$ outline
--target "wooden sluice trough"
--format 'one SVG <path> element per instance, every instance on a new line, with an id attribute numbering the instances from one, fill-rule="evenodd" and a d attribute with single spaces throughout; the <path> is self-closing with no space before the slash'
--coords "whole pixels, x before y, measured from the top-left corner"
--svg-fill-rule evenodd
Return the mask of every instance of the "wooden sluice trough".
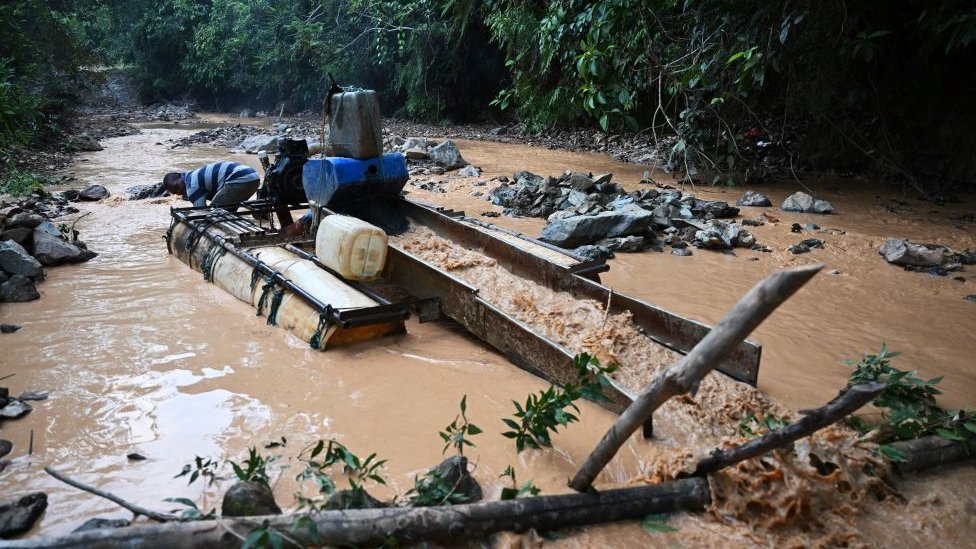
<path id="1" fill-rule="evenodd" d="M 255 201 L 242 203 L 243 214 L 208 208 L 175 208 L 167 240 L 170 252 L 210 281 L 255 308 L 273 322 L 320 349 L 374 339 L 405 330 L 404 320 L 414 311 L 422 322 L 444 317 L 450 318 L 506 356 L 512 363 L 551 382 L 560 384 L 576 380 L 574 353 L 483 299 L 477 288 L 433 264 L 394 246 L 389 246 L 382 281 L 414 297 L 396 301 L 375 284 L 347 281 L 321 264 L 310 249 L 315 244 L 307 240 L 286 241 L 275 229 L 262 227 L 257 218 L 273 210 L 269 204 Z M 686 354 L 710 331 L 708 326 L 614 291 L 599 283 L 599 273 L 610 269 L 606 262 L 586 260 L 571 253 L 511 231 L 466 217 L 461 213 L 402 199 L 397 206 L 411 223 L 425 226 L 441 237 L 493 259 L 514 274 L 578 298 L 608 303 L 611 314 L 629 311 L 644 334 L 658 344 Z M 716 368 L 737 380 L 756 385 L 761 348 L 754 342 L 742 341 Z M 636 396 L 612 383 L 600 405 L 616 413 L 623 412 Z"/>

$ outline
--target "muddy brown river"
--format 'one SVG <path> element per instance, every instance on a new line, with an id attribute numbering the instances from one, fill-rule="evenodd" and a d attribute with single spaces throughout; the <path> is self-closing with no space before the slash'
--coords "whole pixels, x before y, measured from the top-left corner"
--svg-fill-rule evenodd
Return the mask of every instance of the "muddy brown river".
<path id="1" fill-rule="evenodd" d="M 64 534 L 89 518 L 128 516 L 113 504 L 61 484 L 42 471 L 47 465 L 148 508 L 171 509 L 164 497 L 190 497 L 208 509 L 219 506 L 220 488 L 173 478 L 195 455 L 240 460 L 250 447 L 287 437 L 282 459 L 272 466 L 279 505 L 293 507 L 297 452 L 315 440 L 335 437 L 359 454 L 377 453 L 387 460 L 387 486 L 369 490 L 382 499 L 405 494 L 418 474 L 442 459 L 440 431 L 455 417 L 462 395 L 467 395 L 469 419 L 484 429 L 469 454 L 489 499 L 496 499 L 503 485 L 498 475 L 511 464 L 521 481 L 531 479 L 546 493 L 567 492 L 565 484 L 616 416 L 588 403 L 581 404 L 581 421 L 555 436 L 552 450 L 516 453 L 499 419 L 513 414 L 512 400 L 548 386 L 450 324 L 408 322 L 408 333 L 322 353 L 255 316 L 253 309 L 212 285 L 167 253 L 163 238 L 173 200 L 126 202 L 124 188 L 157 181 L 165 171 L 184 170 L 218 159 L 234 159 L 258 167 L 257 158 L 210 147 L 170 149 L 167 141 L 190 133 L 185 127 L 144 127 L 142 134 L 106 140 L 104 151 L 82 155 L 71 170 L 81 184 L 105 184 L 114 197 L 83 208 L 92 212 L 77 223 L 82 237 L 100 256 L 85 264 L 49 269 L 38 302 L 0 305 L 0 321 L 24 325 L 21 332 L 0 336 L 0 374 L 13 393 L 46 389 L 52 395 L 24 419 L 4 422 L 2 436 L 15 442 L 14 463 L 0 474 L 0 486 L 8 496 L 42 489 L 49 494 L 49 508 L 31 535 Z M 976 200 L 941 206 L 904 197 L 898 189 L 849 180 L 820 180 L 803 183 L 834 204 L 838 214 L 824 217 L 761 208 L 780 222 L 750 229 L 773 253 L 737 251 L 735 256 L 696 250 L 692 258 L 659 253 L 619 254 L 602 280 L 607 285 L 689 317 L 714 324 L 757 280 L 780 267 L 819 261 L 827 268 L 750 336 L 764 346 L 758 388 L 790 409 L 816 406 L 835 396 L 850 372 L 840 361 L 876 351 L 882 342 L 904 354 L 894 364 L 929 377 L 944 375 L 942 405 L 959 408 L 976 404 L 976 305 L 961 298 L 976 291 L 974 271 L 960 273 L 967 281 L 907 272 L 884 263 L 876 250 L 886 235 L 964 248 L 976 246 L 974 226 L 955 219 L 976 209 Z M 976 468 L 967 464 L 899 482 L 906 504 L 890 499 L 824 522 L 825 532 L 861 532 L 852 542 L 880 546 L 918 545 L 972 546 L 976 523 Z M 603 546 L 806 545 L 843 536 L 756 533 L 741 523 L 726 524 L 707 515 L 674 518 L 677 533 L 648 533 L 633 523 L 572 530 L 557 539 L 503 537 L 498 543 L 582 547 Z M 602 156 L 478 142 L 459 142 L 466 160 L 484 169 L 483 180 L 524 168 L 546 176 L 568 169 L 613 174 L 628 189 L 637 188 L 644 167 L 613 162 Z M 415 198 L 477 213 L 500 210 L 472 194 L 476 178 L 447 179 L 447 193 L 431 193 L 408 186 Z M 648 473 L 649 443 L 633 438 L 612 462 L 601 483 L 627 483 Z M 825 249 L 797 257 L 784 251 L 787 246 L 812 236 L 826 241 Z M 542 220 L 499 218 L 488 220 L 536 236 Z M 690 188 L 698 197 L 734 201 L 744 189 Z M 754 188 L 777 202 L 801 187 L 794 183 Z M 798 235 L 788 232 L 791 223 L 817 223 L 832 232 Z M 146 455 L 146 461 L 128 461 L 131 451 Z M 881 203 L 895 204 L 900 213 L 888 212 Z M 33 432 L 33 455 L 26 454 Z"/>

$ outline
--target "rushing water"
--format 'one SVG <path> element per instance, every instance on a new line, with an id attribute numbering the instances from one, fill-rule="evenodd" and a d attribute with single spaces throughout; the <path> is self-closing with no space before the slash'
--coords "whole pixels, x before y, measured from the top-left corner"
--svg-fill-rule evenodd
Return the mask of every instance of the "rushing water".
<path id="1" fill-rule="evenodd" d="M 33 534 L 63 534 L 92 516 L 125 516 L 115 505 L 60 484 L 41 471 L 46 464 L 146 507 L 166 509 L 165 497 L 193 497 L 209 508 L 219 506 L 219 489 L 172 478 L 194 455 L 240 460 L 248 447 L 288 437 L 280 465 L 287 466 L 275 488 L 280 504 L 291 506 L 298 450 L 320 438 L 337 437 L 353 451 L 387 458 L 388 487 L 374 490 L 382 499 L 407 492 L 417 474 L 442 459 L 439 432 L 456 416 L 461 396 L 468 395 L 468 418 L 485 430 L 469 453 L 489 497 L 497 497 L 504 467 L 514 464 L 520 481 L 532 479 L 547 493 L 566 491 L 565 483 L 614 418 L 597 406 L 582 404 L 582 422 L 556 436 L 554 450 L 516 455 L 499 419 L 514 412 L 510 401 L 547 386 L 449 324 L 408 322 L 408 334 L 321 353 L 256 317 L 251 308 L 202 280 L 201 276 L 167 254 L 163 238 L 173 200 L 130 202 L 120 199 L 128 186 L 158 181 L 163 173 L 228 157 L 257 166 L 257 159 L 213 148 L 169 149 L 165 141 L 188 134 L 184 129 L 146 127 L 142 134 L 105 141 L 105 151 L 84 155 L 72 169 L 81 184 L 104 184 L 115 196 L 84 208 L 92 212 L 75 226 L 99 257 L 85 264 L 49 269 L 39 302 L 0 305 L 0 321 L 24 325 L 19 333 L 0 336 L 0 374 L 12 391 L 49 390 L 52 395 L 24 419 L 4 422 L 2 436 L 15 442 L 15 463 L 0 475 L 4 494 L 44 489 L 50 495 L 48 511 Z M 899 367 L 920 369 L 923 376 L 945 375 L 945 405 L 973 404 L 976 374 L 971 358 L 976 305 L 961 300 L 971 282 L 911 273 L 883 264 L 875 249 L 888 234 L 964 247 L 976 245 L 971 226 L 953 227 L 947 215 L 972 209 L 973 202 L 947 207 L 912 202 L 913 212 L 895 216 L 877 204 L 895 194 L 891 189 L 837 190 L 851 182 L 817 182 L 816 190 L 836 205 L 838 216 L 818 217 L 774 213 L 782 222 L 752 231 L 774 254 L 739 253 L 738 257 L 697 251 L 691 259 L 653 253 L 617 256 L 603 281 L 617 289 L 705 322 L 714 322 L 756 281 L 773 270 L 798 262 L 822 261 L 841 274 L 819 276 L 751 336 L 765 346 L 759 387 L 794 408 L 818 405 L 834 395 L 847 377 L 840 359 L 877 349 L 882 341 L 905 353 Z M 642 167 L 609 162 L 605 157 L 482 143 L 460 143 L 466 159 L 485 169 L 485 178 L 527 168 L 543 175 L 568 169 L 613 173 L 630 188 L 638 187 Z M 915 506 L 919 518 L 900 533 L 885 528 L 886 508 L 867 515 L 863 528 L 877 539 L 964 539 L 919 528 L 927 511 L 951 513 L 937 528 L 972 530 L 976 476 L 970 466 L 911 488 L 922 495 L 935 483 L 944 501 Z M 555 543 L 570 546 L 700 544 L 733 538 L 714 524 L 687 518 L 680 534 L 651 535 L 632 525 L 592 528 Z M 845 229 L 846 235 L 817 234 L 828 246 L 805 256 L 791 256 L 781 250 L 802 237 L 788 233 L 792 221 Z M 471 180 L 455 180 L 448 194 L 415 193 L 417 197 L 479 213 L 496 208 L 472 196 Z M 644 443 L 633 439 L 608 470 L 607 481 L 624 482 L 642 474 Z M 500 223 L 535 235 L 542 221 L 500 219 Z M 739 192 L 698 188 L 698 196 L 734 201 Z M 776 202 L 796 188 L 761 188 Z M 131 451 L 146 455 L 147 461 L 128 461 Z M 33 433 L 33 456 L 26 452 Z"/>

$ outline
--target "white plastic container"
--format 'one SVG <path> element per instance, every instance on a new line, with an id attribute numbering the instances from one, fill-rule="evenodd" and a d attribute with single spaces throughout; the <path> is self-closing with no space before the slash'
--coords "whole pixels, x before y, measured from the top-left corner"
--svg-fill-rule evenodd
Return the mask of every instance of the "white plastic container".
<path id="1" fill-rule="evenodd" d="M 380 275 L 385 263 L 388 241 L 387 236 L 383 230 L 355 217 L 340 215 L 329 215 L 320 222 L 316 235 L 316 254 L 321 262 L 347 279 L 361 281 L 374 279 Z"/>
<path id="2" fill-rule="evenodd" d="M 343 92 L 331 96 L 330 136 L 331 150 L 330 156 L 364 159 L 380 156 L 383 150 L 379 103 L 376 92 L 372 90 L 361 90 L 357 91 Z"/>

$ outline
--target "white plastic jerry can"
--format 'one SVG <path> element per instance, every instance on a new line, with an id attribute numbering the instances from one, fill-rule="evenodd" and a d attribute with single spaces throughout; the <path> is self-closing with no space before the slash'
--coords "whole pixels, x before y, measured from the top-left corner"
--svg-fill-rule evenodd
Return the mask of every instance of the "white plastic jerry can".
<path id="1" fill-rule="evenodd" d="M 386 233 L 381 229 L 357 218 L 343 215 L 329 215 L 320 222 L 316 235 L 316 254 L 322 263 L 349 280 L 363 281 L 377 278 L 381 273 L 385 263 L 388 241 Z"/>

